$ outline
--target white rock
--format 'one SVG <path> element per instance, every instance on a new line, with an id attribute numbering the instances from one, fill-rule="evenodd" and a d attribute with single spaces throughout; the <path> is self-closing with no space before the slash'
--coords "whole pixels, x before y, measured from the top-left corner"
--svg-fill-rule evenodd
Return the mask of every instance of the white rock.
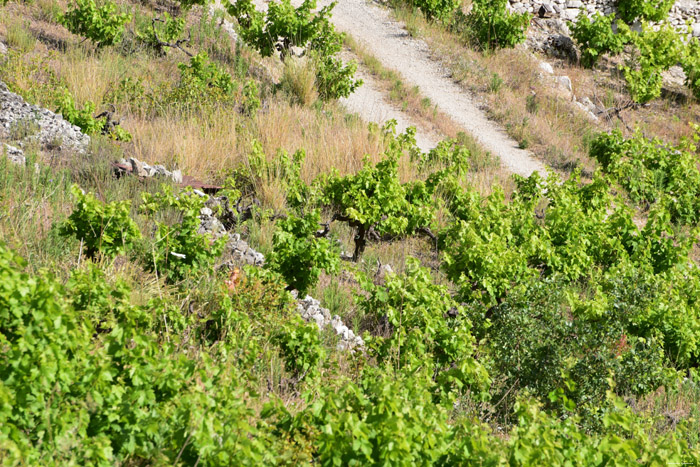
<path id="1" fill-rule="evenodd" d="M 567 76 L 558 76 L 557 78 L 556 76 L 556 81 L 562 89 L 564 89 L 570 92 L 573 92 L 572 85 L 570 78 Z"/>
<path id="2" fill-rule="evenodd" d="M 544 61 L 539 63 L 539 66 L 540 70 L 546 73 L 551 75 L 555 73 L 554 72 L 552 65 Z"/>

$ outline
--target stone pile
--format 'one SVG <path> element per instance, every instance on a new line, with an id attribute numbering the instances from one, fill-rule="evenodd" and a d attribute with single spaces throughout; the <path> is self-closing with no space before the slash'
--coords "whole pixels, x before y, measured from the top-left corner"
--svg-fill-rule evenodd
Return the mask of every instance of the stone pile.
<path id="1" fill-rule="evenodd" d="M 182 172 L 178 169 L 171 171 L 167 170 L 164 166 L 160 165 L 152 166 L 131 156 L 128 160 L 123 158 L 117 163 L 117 168 L 131 173 L 140 177 L 148 178 L 158 176 L 171 179 L 176 183 L 182 183 L 183 179 Z"/>
<path id="2" fill-rule="evenodd" d="M 37 141 L 42 147 L 56 149 L 64 149 L 83 152 L 87 149 L 90 139 L 87 135 L 83 134 L 80 128 L 64 120 L 62 116 L 48 110 L 28 103 L 20 96 L 8 90 L 7 86 L 0 80 L 0 138 L 7 139 L 20 140 L 17 144 L 21 147 L 25 141 Z"/>
<path id="3" fill-rule="evenodd" d="M 329 325 L 340 338 L 337 348 L 341 350 L 364 347 L 364 340 L 359 336 L 355 335 L 353 331 L 343 324 L 339 316 L 331 316 L 330 311 L 320 305 L 320 302 L 312 297 L 307 295 L 304 299 L 297 299 L 297 310 L 304 320 L 308 322 L 315 322 L 321 330 Z M 296 299 L 296 290 L 294 293 Z"/>

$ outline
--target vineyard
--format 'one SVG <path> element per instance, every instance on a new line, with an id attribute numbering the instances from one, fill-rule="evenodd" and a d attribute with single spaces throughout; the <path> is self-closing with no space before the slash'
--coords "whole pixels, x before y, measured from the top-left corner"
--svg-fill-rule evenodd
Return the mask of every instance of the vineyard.
<path id="1" fill-rule="evenodd" d="M 620 0 L 616 13 L 585 16 L 569 26 L 580 57 L 575 69 L 616 81 L 609 119 L 586 126 L 583 162 L 523 177 L 505 172 L 497 158 L 464 133 L 449 136 L 428 152 L 417 147 L 415 127 L 399 132 L 396 121 L 367 124 L 338 103 L 364 85 L 359 73 L 369 60 L 348 59 L 353 42 L 333 25 L 334 3 L 270 1 L 264 9 L 250 0 L 210 4 L 206 1 L 0 0 L 0 145 L 0 465 L 587 465 L 700 465 L 700 124 L 700 41 L 663 23 L 673 3 L 667 0 Z M 513 92 L 511 80 L 487 69 L 523 47 L 532 18 L 507 8 L 507 1 L 397 0 L 386 5 L 399 15 L 411 15 L 478 57 L 491 94 Z M 533 119 L 565 105 L 556 93 L 521 96 Z M 685 132 L 672 138 L 652 133 L 656 120 L 640 124 L 649 108 Z M 683 69 L 687 80 L 672 96 L 663 74 L 673 66 Z"/>

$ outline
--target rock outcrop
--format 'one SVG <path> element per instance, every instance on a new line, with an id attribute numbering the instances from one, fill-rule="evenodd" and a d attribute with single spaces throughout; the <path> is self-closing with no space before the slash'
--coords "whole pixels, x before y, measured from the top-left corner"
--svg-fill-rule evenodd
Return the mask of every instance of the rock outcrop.
<path id="1" fill-rule="evenodd" d="M 73 150 L 81 153 L 86 150 L 90 140 L 89 136 L 83 134 L 80 128 L 64 120 L 62 116 L 51 111 L 28 103 L 20 96 L 8 90 L 7 86 L 0 80 L 0 139 L 10 139 L 16 141 L 20 146 L 29 141 L 36 141 L 44 148 Z"/>

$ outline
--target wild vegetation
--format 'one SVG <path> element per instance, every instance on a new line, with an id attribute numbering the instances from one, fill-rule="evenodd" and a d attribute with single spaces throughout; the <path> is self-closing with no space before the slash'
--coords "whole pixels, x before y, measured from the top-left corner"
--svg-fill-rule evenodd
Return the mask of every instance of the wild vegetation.
<path id="1" fill-rule="evenodd" d="M 172 3 L 166 16 L 147 3 L 8 3 L 1 11 L 0 36 L 11 49 L 0 61 L 0 79 L 27 100 L 57 110 L 93 137 L 85 154 L 26 140 L 24 166 L 0 159 L 0 458 L 9 465 L 103 465 L 126 464 L 209 465 L 474 465 L 700 465 L 700 274 L 697 267 L 698 205 L 697 126 L 680 142 L 620 131 L 596 133 L 586 148 L 594 170 L 512 177 L 501 186 L 497 169 L 461 138 L 448 139 L 426 153 L 416 146 L 413 128 L 397 133 L 395 123 L 368 126 L 343 111 L 334 100 L 355 90 L 354 67 L 339 60 L 342 40 L 329 21 L 330 8 L 314 12 L 314 4 L 271 3 L 266 14 L 240 0 L 212 18 L 205 2 Z M 502 1 L 480 3 L 470 14 L 491 16 L 488 31 L 457 31 L 450 18 L 461 15 L 460 4 L 421 2 L 414 5 L 442 30 L 465 35 L 477 55 L 522 41 L 524 17 L 508 14 Z M 172 166 L 223 187 L 215 204 L 210 196 L 159 178 L 114 177 L 111 162 L 134 156 Z M 314 295 L 364 337 L 364 346 L 339 350 L 336 336 L 299 317 L 292 291 Z M 236 263 L 225 236 L 201 229 L 206 210 L 267 255 L 264 268 Z M 665 53 L 646 52 L 652 43 L 667 44 L 667 30 L 644 31 L 632 41 L 656 72 L 671 62 Z M 589 61 L 620 47 L 597 20 L 589 42 Z M 314 78 L 306 100 L 281 84 L 305 79 L 310 69 Z M 244 42 L 234 45 L 220 27 L 221 19 L 233 19 Z M 8 142 L 32 136 L 29 126 L 9 132 Z M 291 56 L 303 48 L 310 68 Z M 673 57 L 695 54 L 692 44 Z M 109 107 L 110 118 L 93 115 Z"/>

